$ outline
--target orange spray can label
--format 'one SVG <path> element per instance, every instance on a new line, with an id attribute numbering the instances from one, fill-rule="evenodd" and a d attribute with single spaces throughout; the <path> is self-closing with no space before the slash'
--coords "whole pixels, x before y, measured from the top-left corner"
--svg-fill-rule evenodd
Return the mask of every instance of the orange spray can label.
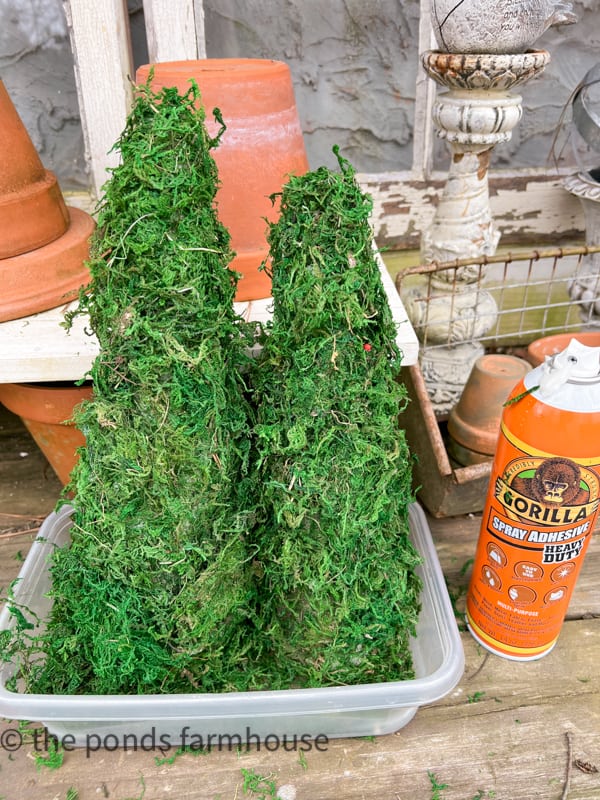
<path id="1" fill-rule="evenodd" d="M 531 393 L 505 408 L 467 598 L 467 622 L 472 635 L 488 649 L 505 657 L 520 660 L 540 658 L 551 650 L 557 640 L 594 528 L 600 503 L 600 412 L 583 413 L 547 404 Z M 528 376 L 512 393 L 517 398 L 532 380 Z"/>

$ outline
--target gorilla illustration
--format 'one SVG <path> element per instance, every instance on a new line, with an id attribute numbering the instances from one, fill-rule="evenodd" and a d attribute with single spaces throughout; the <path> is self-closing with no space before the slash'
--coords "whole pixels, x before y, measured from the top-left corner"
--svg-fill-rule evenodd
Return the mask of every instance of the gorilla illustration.
<path id="1" fill-rule="evenodd" d="M 553 506 L 572 505 L 579 505 L 589 501 L 589 491 L 580 487 L 581 471 L 577 464 L 565 458 L 553 457 L 545 460 L 539 465 L 532 478 L 524 478 L 516 475 L 510 486 L 522 494 L 544 504 Z"/>

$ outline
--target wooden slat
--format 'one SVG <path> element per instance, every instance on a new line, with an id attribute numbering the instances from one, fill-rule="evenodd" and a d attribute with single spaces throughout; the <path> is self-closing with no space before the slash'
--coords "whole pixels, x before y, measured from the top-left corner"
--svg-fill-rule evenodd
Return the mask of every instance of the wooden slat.
<path id="1" fill-rule="evenodd" d="M 437 91 L 436 84 L 419 64 L 416 79 L 414 131 L 418 131 L 419 135 L 413 137 L 413 175 L 426 179 L 431 174 L 434 133 L 432 113 Z M 431 0 L 421 0 L 420 5 L 419 32 L 419 54 L 434 48 L 435 42 L 431 21 Z"/>
<path id="2" fill-rule="evenodd" d="M 490 202 L 495 222 L 502 235 L 500 245 L 515 244 L 533 248 L 581 240 L 585 227 L 582 208 L 578 199 L 564 189 L 560 178 L 550 176 L 546 171 L 523 171 L 513 173 L 499 172 L 490 174 Z M 373 219 L 378 245 L 394 249 L 419 249 L 421 234 L 431 223 L 447 176 L 436 172 L 427 180 L 416 177 L 411 172 L 358 174 L 361 187 L 373 196 L 374 208 Z"/>
<path id="3" fill-rule="evenodd" d="M 133 76 L 128 20 L 124 0 L 63 0 L 74 57 L 79 104 L 88 164 L 90 165 L 93 193 L 100 197 L 102 186 L 108 177 L 106 170 L 118 164 L 118 153 L 109 152 L 123 130 L 132 95 L 130 81 Z"/>
<path id="4" fill-rule="evenodd" d="M 144 0 L 144 15 L 149 57 L 150 63 L 183 60 L 193 60 L 198 58 L 198 47 L 194 4 L 189 0 Z"/>
<path id="5" fill-rule="evenodd" d="M 76 307 L 76 302 L 25 318 L 6 322 L 0 324 L 0 383 L 60 381 L 69 381 L 82 379 L 90 367 L 99 350 L 96 337 L 88 335 L 86 327 L 86 320 L 82 317 L 75 318 L 72 329 L 68 333 L 62 325 L 67 311 Z"/>

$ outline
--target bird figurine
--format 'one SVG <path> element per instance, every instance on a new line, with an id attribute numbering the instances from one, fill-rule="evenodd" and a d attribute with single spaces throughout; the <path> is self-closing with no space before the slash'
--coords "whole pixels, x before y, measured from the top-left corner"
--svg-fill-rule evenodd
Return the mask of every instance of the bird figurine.
<path id="1" fill-rule="evenodd" d="M 432 0 L 431 15 L 433 28 L 438 46 L 443 52 L 458 53 L 511 54 L 522 53 L 530 49 L 541 35 L 551 26 L 576 23 L 577 18 L 573 11 L 571 2 L 564 0 Z"/>

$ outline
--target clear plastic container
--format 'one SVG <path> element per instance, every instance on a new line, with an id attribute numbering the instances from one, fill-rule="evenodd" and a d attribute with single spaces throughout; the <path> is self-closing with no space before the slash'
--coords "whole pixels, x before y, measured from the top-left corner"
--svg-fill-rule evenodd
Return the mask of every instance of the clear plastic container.
<path id="1" fill-rule="evenodd" d="M 204 694 L 98 696 L 94 695 L 50 695 L 15 693 L 5 689 L 13 667 L 5 663 L 0 669 L 0 717 L 31 720 L 44 724 L 49 732 L 73 746 L 114 749 L 118 746 L 153 749 L 163 747 L 233 745 L 262 742 L 274 749 L 284 741 L 325 741 L 330 738 L 387 734 L 398 730 L 410 721 L 420 707 L 442 698 L 459 682 L 464 669 L 464 654 L 453 611 L 426 518 L 419 505 L 410 506 L 410 527 L 414 543 L 423 560 L 419 570 L 423 580 L 422 605 L 416 638 L 412 641 L 416 677 L 411 680 L 326 688 Z M 15 588 L 15 599 L 44 620 L 50 611 L 48 557 L 54 547 L 68 545 L 71 509 L 65 506 L 45 520 L 24 564 Z M 0 615 L 0 631 L 13 626 L 14 619 L 5 608 Z"/>

